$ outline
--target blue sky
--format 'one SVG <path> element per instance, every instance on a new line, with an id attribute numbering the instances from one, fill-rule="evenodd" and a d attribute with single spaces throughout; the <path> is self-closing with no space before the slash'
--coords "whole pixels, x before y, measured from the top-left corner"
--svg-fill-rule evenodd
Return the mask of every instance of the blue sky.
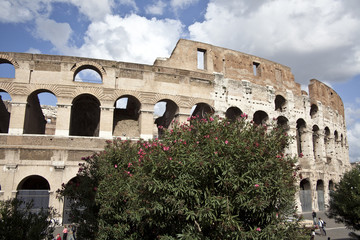
<path id="1" fill-rule="evenodd" d="M 360 93 L 360 28 L 360 0 L 319 0 L 315 1 L 303 0 L 146 0 L 0 0 L 0 51 L 28 52 L 33 53 L 71 55 L 152 64 L 157 57 L 168 57 L 179 38 L 183 38 L 200 41 L 269 59 L 291 67 L 296 82 L 300 83 L 305 91 L 310 79 L 315 78 L 329 85 L 342 97 L 345 107 L 351 161 L 360 161 Z"/>

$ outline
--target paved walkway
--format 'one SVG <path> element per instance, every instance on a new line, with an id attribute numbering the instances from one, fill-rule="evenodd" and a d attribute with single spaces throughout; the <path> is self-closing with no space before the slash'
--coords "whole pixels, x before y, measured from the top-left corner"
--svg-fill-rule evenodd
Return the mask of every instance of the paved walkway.
<path id="1" fill-rule="evenodd" d="M 327 224 L 326 223 L 326 228 L 327 236 L 323 236 L 320 234 L 320 230 L 318 229 L 315 231 L 316 233 L 315 239 L 318 240 L 324 239 L 325 240 L 329 239 L 332 240 L 352 240 L 357 239 L 355 235 L 352 233 L 354 233 L 360 236 L 360 231 L 355 232 L 346 228 L 345 225 L 336 223 L 333 219 L 329 219 L 325 214 L 325 212 L 317 212 L 317 219 L 320 218 L 324 220 Z M 309 213 L 304 213 L 302 214 L 305 220 L 306 219 L 312 220 L 312 214 L 311 212 Z M 310 240 L 310 235 L 309 238 Z"/>

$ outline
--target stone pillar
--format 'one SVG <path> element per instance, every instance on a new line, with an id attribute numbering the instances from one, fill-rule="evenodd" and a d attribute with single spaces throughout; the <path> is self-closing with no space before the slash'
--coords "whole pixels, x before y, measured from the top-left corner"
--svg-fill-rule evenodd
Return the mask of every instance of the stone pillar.
<path id="1" fill-rule="evenodd" d="M 114 112 L 115 107 L 106 107 L 101 106 L 100 109 L 101 109 L 100 118 L 100 126 L 99 137 L 110 138 L 112 137 L 113 124 Z"/>
<path id="2" fill-rule="evenodd" d="M 56 128 L 55 135 L 58 136 L 69 136 L 70 123 L 71 113 L 71 108 L 72 104 L 59 104 L 58 102 L 57 107 L 58 107 L 57 112 Z"/>
<path id="3" fill-rule="evenodd" d="M 154 111 L 154 105 L 150 104 L 142 104 L 142 106 L 140 112 L 139 120 L 140 132 L 140 138 L 147 139 L 152 139 L 153 137 L 153 131 L 154 121 L 153 117 Z"/>
<path id="4" fill-rule="evenodd" d="M 289 146 L 288 149 L 285 150 L 285 153 L 289 153 L 291 155 L 295 155 L 296 157 L 297 153 L 297 143 L 295 139 Z M 287 133 L 288 133 L 289 136 L 296 136 L 296 127 L 290 127 Z M 293 124 L 291 124 L 291 126 L 296 126 Z"/>
<path id="5" fill-rule="evenodd" d="M 23 134 L 23 130 L 25 117 L 26 107 L 27 102 L 25 101 L 20 102 L 12 101 L 11 104 L 11 111 L 9 127 L 9 134 L 18 135 Z"/>

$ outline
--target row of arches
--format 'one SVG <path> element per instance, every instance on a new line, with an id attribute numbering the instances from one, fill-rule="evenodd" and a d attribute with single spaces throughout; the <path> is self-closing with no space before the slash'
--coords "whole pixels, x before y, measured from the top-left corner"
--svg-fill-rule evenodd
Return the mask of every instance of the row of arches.
<path id="1" fill-rule="evenodd" d="M 95 62 L 81 62 L 74 64 L 70 70 L 74 72 L 73 77 L 73 81 L 78 82 L 96 83 L 101 84 L 103 81 L 103 75 L 106 74 L 105 69 L 100 65 Z M 0 59 L 0 78 L 15 78 L 15 74 L 16 70 L 14 64 L 13 66 L 13 61 L 6 59 Z M 275 102 L 275 111 L 285 112 L 287 108 L 287 100 L 283 96 L 279 94 L 275 96 L 274 104 Z M 318 111 L 319 109 L 317 105 L 313 103 L 309 113 L 312 119 L 318 116 Z"/>
<path id="2" fill-rule="evenodd" d="M 101 84 L 103 81 L 103 77 L 106 73 L 103 67 L 98 64 L 94 62 L 88 63 L 90 62 L 81 62 L 73 65 L 73 67 L 69 70 L 74 72 L 73 75 L 73 81 L 76 82 L 83 82 Z M 16 74 L 16 69 L 14 65 L 15 62 L 8 60 L 9 59 L 0 58 L 0 78 L 15 78 Z"/>
<path id="3" fill-rule="evenodd" d="M 82 94 L 73 99 L 71 106 L 69 133 L 72 136 L 99 136 L 99 126 L 101 111 L 101 103 L 96 97 L 90 94 Z M 137 98 L 131 95 L 122 95 L 114 102 L 113 123 L 113 136 L 120 136 L 137 137 L 140 135 L 138 122 L 141 111 L 141 103 Z M 55 99 L 56 104 L 56 96 L 51 92 L 47 90 L 37 90 L 30 94 L 27 99 L 24 118 L 23 134 L 55 134 L 55 131 L 48 133 L 48 127 L 56 125 L 56 117 L 51 117 L 47 116 L 39 98 L 40 95 L 46 93 L 48 97 L 50 95 Z M 163 128 L 168 128 L 171 122 L 179 116 L 179 107 L 175 102 L 169 99 L 163 99 L 154 104 L 154 123 L 159 130 L 158 135 L 160 136 Z M 0 133 L 8 133 L 11 114 L 11 96 L 1 89 L 2 93 L 0 95 L 5 97 L 4 101 L 0 98 Z M 206 103 L 197 103 L 191 109 L 188 116 L 198 116 L 202 118 L 207 114 L 214 114 L 214 108 Z M 224 116 L 233 121 L 234 120 L 241 117 L 242 110 L 234 106 L 227 109 Z M 264 124 L 268 121 L 269 117 L 267 113 L 263 111 L 258 111 L 254 113 L 253 120 L 257 125 Z M 289 122 L 286 117 L 282 116 L 278 118 L 278 124 L 285 126 Z"/>
<path id="4" fill-rule="evenodd" d="M 316 201 L 314 205 L 316 205 L 319 211 L 324 211 L 326 206 L 325 201 L 325 194 L 328 194 L 328 197 L 330 197 L 330 193 L 334 190 L 334 182 L 330 179 L 328 183 L 328 188 L 326 192 L 325 190 L 324 182 L 322 179 L 318 179 L 316 183 L 316 186 L 315 191 L 312 190 L 310 181 L 308 178 L 304 179 L 300 182 L 300 184 L 299 195 L 301 207 L 302 212 L 311 212 L 313 209 L 313 199 L 317 200 Z"/>

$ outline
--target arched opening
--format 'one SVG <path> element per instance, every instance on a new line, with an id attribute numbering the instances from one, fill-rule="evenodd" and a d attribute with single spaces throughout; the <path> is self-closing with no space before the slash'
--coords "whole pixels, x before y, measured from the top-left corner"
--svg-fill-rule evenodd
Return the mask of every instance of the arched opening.
<path id="1" fill-rule="evenodd" d="M 140 137 L 139 122 L 139 114 L 141 105 L 138 99 L 130 95 L 124 95 L 117 99 L 115 106 L 113 120 L 113 136 L 135 137 Z"/>
<path id="2" fill-rule="evenodd" d="M 331 161 L 330 150 L 330 129 L 327 127 L 325 127 L 324 132 L 324 140 L 325 150 L 327 161 Z"/>
<path id="3" fill-rule="evenodd" d="M 33 212 L 39 212 L 42 208 L 44 209 L 48 207 L 49 203 L 49 194 L 50 186 L 47 180 L 44 178 L 38 175 L 33 175 L 25 178 L 20 182 L 17 188 L 17 194 L 16 198 L 23 201 L 27 203 L 32 201 L 33 204 L 31 210 Z"/>
<path id="4" fill-rule="evenodd" d="M 277 124 L 278 128 L 280 128 L 285 132 L 287 132 L 290 128 L 288 124 L 288 122 L 289 122 L 287 118 L 283 116 L 279 116 L 277 119 Z"/>
<path id="5" fill-rule="evenodd" d="M 340 139 L 341 143 L 341 147 L 345 146 L 344 145 L 344 141 L 343 134 L 341 134 L 341 141 Z"/>
<path id="6" fill-rule="evenodd" d="M 5 91 L 1 89 L 0 90 L 0 133 L 8 133 L 9 127 L 10 118 L 11 106 L 11 98 L 9 94 Z"/>
<path id="7" fill-rule="evenodd" d="M 282 112 L 286 110 L 286 100 L 283 96 L 279 95 L 276 95 L 275 100 L 275 111 L 279 111 Z"/>
<path id="8" fill-rule="evenodd" d="M 57 100 L 55 95 L 49 91 L 44 89 L 39 90 L 35 91 L 28 96 L 27 101 L 26 107 L 24 124 L 23 133 L 26 134 L 43 134 L 54 135 L 55 133 L 57 113 L 57 107 L 51 105 L 56 105 Z"/>
<path id="9" fill-rule="evenodd" d="M 302 143 L 304 140 L 304 133 L 306 128 L 306 124 L 304 120 L 303 119 L 299 119 L 297 120 L 296 131 L 296 137 L 297 147 L 298 155 L 302 154 L 304 149 L 303 148 Z"/>
<path id="10" fill-rule="evenodd" d="M 164 132 L 165 131 L 163 130 L 168 128 L 178 112 L 178 107 L 176 103 L 171 100 L 167 99 L 165 99 L 156 103 L 154 107 L 154 116 L 155 120 L 154 123 L 156 124 L 158 137 L 161 138 Z"/>
<path id="11" fill-rule="evenodd" d="M 95 67 L 91 65 L 85 65 L 80 67 L 79 67 L 74 74 L 74 81 L 77 82 L 98 83 L 102 83 L 102 75 L 100 71 Z"/>
<path id="12" fill-rule="evenodd" d="M 236 119 L 240 118 L 243 112 L 237 107 L 232 107 L 228 108 L 225 114 L 225 117 L 231 121 L 235 121 Z"/>
<path id="13" fill-rule="evenodd" d="M 318 180 L 317 182 L 316 191 L 317 191 L 318 205 L 319 211 L 321 211 L 325 210 L 324 192 L 324 184 L 322 180 Z"/>
<path id="14" fill-rule="evenodd" d="M 205 118 L 206 116 L 214 114 L 214 109 L 209 105 L 205 103 L 198 103 L 192 107 L 193 111 L 192 110 L 191 116 L 194 116 L 201 119 Z"/>
<path id="15" fill-rule="evenodd" d="M 256 111 L 253 116 L 253 122 L 257 125 L 261 125 L 266 124 L 269 118 L 267 113 L 263 111 Z"/>
<path id="16" fill-rule="evenodd" d="M 63 213 L 62 218 L 62 224 L 70 224 L 74 222 L 74 217 L 77 212 L 73 212 L 71 206 L 76 203 L 76 200 L 72 199 L 68 197 L 64 197 Z M 73 177 L 67 184 L 67 185 L 71 185 L 75 187 L 79 186 L 80 181 L 78 177 Z M 75 211 L 80 211 L 80 212 L 85 210 L 85 207 L 79 207 L 75 209 L 77 210 Z"/>
<path id="17" fill-rule="evenodd" d="M 311 118 L 315 118 L 317 116 L 318 110 L 318 106 L 316 104 L 312 104 L 311 106 L 310 113 Z"/>
<path id="18" fill-rule="evenodd" d="M 99 136 L 100 111 L 100 103 L 97 98 L 89 94 L 83 94 L 78 96 L 74 99 L 72 103 L 70 123 L 70 135 L 75 136 L 91 136 L 95 137 Z"/>
<path id="19" fill-rule="evenodd" d="M 0 78 L 15 78 L 15 68 L 8 60 L 4 59 L 0 59 Z"/>
<path id="20" fill-rule="evenodd" d="M 321 149 L 319 149 L 319 127 L 316 125 L 314 125 L 312 129 L 312 134 L 313 150 L 314 158 L 316 159 L 320 158 Z"/>
<path id="21" fill-rule="evenodd" d="M 299 193 L 301 206 L 302 208 L 302 212 L 308 212 L 312 211 L 312 204 L 311 191 L 311 187 L 310 183 L 308 179 L 303 179 L 300 183 L 300 191 Z"/>

